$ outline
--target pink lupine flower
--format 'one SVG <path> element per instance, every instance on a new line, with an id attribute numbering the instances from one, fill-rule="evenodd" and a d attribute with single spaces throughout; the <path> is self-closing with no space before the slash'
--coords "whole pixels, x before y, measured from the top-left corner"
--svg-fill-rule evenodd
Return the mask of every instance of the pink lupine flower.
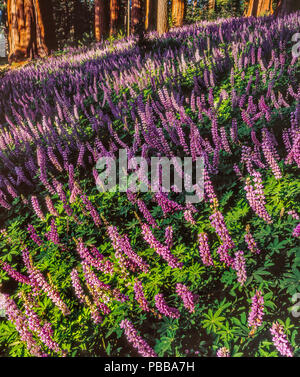
<path id="1" fill-rule="evenodd" d="M 30 234 L 31 237 L 34 242 L 39 246 L 40 246 L 44 243 L 43 242 L 39 236 L 38 236 L 34 227 L 30 224 L 29 224 L 27 229 Z"/>
<path id="2" fill-rule="evenodd" d="M 195 310 L 195 304 L 194 299 L 195 301 L 195 295 L 189 291 L 189 289 L 184 285 L 180 283 L 177 283 L 176 286 L 176 291 L 183 301 L 185 308 L 189 310 L 192 314 Z"/>
<path id="3" fill-rule="evenodd" d="M 212 227 L 214 227 L 216 232 L 219 236 L 222 241 L 222 242 L 231 247 L 234 247 L 234 244 L 230 236 L 227 228 L 225 222 L 224 218 L 221 212 L 220 211 L 216 211 L 209 217 Z"/>
<path id="4" fill-rule="evenodd" d="M 293 232 L 293 236 L 299 238 L 300 238 L 300 222 L 296 227 Z"/>
<path id="5" fill-rule="evenodd" d="M 108 234 L 113 244 L 114 249 L 119 253 L 123 253 L 128 257 L 131 262 L 139 267 L 142 271 L 146 273 L 149 271 L 149 267 L 147 263 L 143 261 L 143 259 L 134 252 L 131 246 L 128 238 L 127 235 L 123 236 L 121 236 L 118 232 L 116 227 L 114 226 L 108 226 L 107 229 Z"/>
<path id="6" fill-rule="evenodd" d="M 51 227 L 49 232 L 45 234 L 45 235 L 49 241 L 52 241 L 55 245 L 59 245 L 60 243 L 60 241 L 57 228 L 54 219 L 51 219 Z"/>
<path id="7" fill-rule="evenodd" d="M 235 254 L 235 258 L 232 266 L 236 271 L 238 279 L 238 282 L 243 286 L 247 278 L 246 269 L 245 265 L 246 265 L 243 251 L 237 251 Z"/>
<path id="8" fill-rule="evenodd" d="M 167 226 L 165 232 L 165 243 L 166 245 L 170 250 L 173 246 L 173 230 L 172 226 Z"/>
<path id="9" fill-rule="evenodd" d="M 15 270 L 6 262 L 0 261 L 0 266 L 2 266 L 3 270 L 6 271 L 9 276 L 18 282 L 22 283 L 23 284 L 31 285 L 30 280 L 28 277 L 22 274 Z"/>
<path id="10" fill-rule="evenodd" d="M 214 264 L 210 251 L 208 241 L 208 237 L 206 233 L 200 233 L 198 236 L 199 250 L 202 261 L 204 264 L 205 265 L 209 266 L 213 266 Z"/>
<path id="11" fill-rule="evenodd" d="M 171 307 L 168 306 L 164 298 L 163 294 L 157 294 L 155 297 L 155 303 L 156 307 L 160 313 L 168 317 L 173 318 L 178 318 L 180 317 L 180 313 L 178 309 Z"/>
<path id="12" fill-rule="evenodd" d="M 31 298 L 27 298 L 25 294 L 23 294 L 23 301 L 25 309 L 25 313 L 28 320 L 28 326 L 31 331 L 37 334 L 43 343 L 50 349 L 61 355 L 62 351 L 58 344 L 52 339 L 53 333 L 51 326 L 51 324 L 47 322 L 42 326 L 41 320 L 34 310 L 33 303 Z"/>
<path id="13" fill-rule="evenodd" d="M 260 254 L 261 251 L 260 250 L 257 245 L 257 244 L 252 235 L 250 232 L 251 231 L 247 231 L 245 235 L 245 240 L 247 244 L 250 251 L 254 254 Z"/>
<path id="14" fill-rule="evenodd" d="M 46 196 L 45 200 L 47 208 L 49 212 L 49 213 L 56 217 L 60 216 L 59 215 L 52 202 L 50 197 L 48 196 Z"/>
<path id="15" fill-rule="evenodd" d="M 218 349 L 217 352 L 217 357 L 230 357 L 230 352 L 226 347 L 222 347 Z"/>
<path id="16" fill-rule="evenodd" d="M 46 355 L 41 351 L 40 347 L 33 338 L 33 334 L 29 331 L 27 323 L 27 319 L 18 308 L 15 303 L 13 299 L 12 299 L 7 295 L 2 295 L 2 299 L 4 299 L 4 305 L 5 313 L 9 321 L 13 323 L 17 330 L 19 334 L 21 339 L 26 345 L 29 352 L 34 356 L 42 357 Z"/>
<path id="17" fill-rule="evenodd" d="M 150 227 L 146 224 L 142 224 L 141 229 L 142 227 L 142 234 L 144 239 L 150 246 L 152 248 L 164 259 L 166 260 L 170 267 L 175 268 L 182 268 L 182 263 L 179 263 L 177 259 L 170 251 L 167 246 L 162 245 L 154 236 L 150 229 Z"/>
<path id="18" fill-rule="evenodd" d="M 251 311 L 248 318 L 248 326 L 252 328 L 252 332 L 254 333 L 254 332 L 258 327 L 262 325 L 262 321 L 264 313 L 264 299 L 261 292 L 262 291 L 256 290 L 255 294 L 252 298 L 252 302 Z"/>
<path id="19" fill-rule="evenodd" d="M 290 210 L 287 212 L 289 216 L 290 216 L 294 219 L 296 220 L 300 220 L 300 217 L 298 213 L 294 210 Z"/>
<path id="20" fill-rule="evenodd" d="M 78 276 L 78 272 L 75 267 L 71 272 L 71 279 L 72 285 L 74 289 L 76 297 L 77 297 L 82 304 L 84 304 L 85 300 L 85 294 L 82 287 L 80 283 L 79 274 Z"/>
<path id="21" fill-rule="evenodd" d="M 134 286 L 135 298 L 139 305 L 144 311 L 148 312 L 150 311 L 149 304 L 146 299 L 143 290 L 142 283 L 138 280 L 136 280 Z"/>
<path id="22" fill-rule="evenodd" d="M 99 215 L 97 211 L 90 201 L 86 195 L 81 195 L 81 198 L 84 204 L 87 211 L 89 211 L 90 215 L 92 218 L 96 226 L 99 227 L 102 223 L 102 222 Z"/>
<path id="23" fill-rule="evenodd" d="M 257 215 L 269 224 L 273 222 L 265 207 L 265 199 L 264 194 L 262 189 L 263 187 L 261 181 L 261 176 L 258 172 L 252 171 L 253 177 L 254 185 L 251 184 L 251 179 L 248 177 L 246 180 L 246 184 L 244 188 L 246 192 L 246 197 L 248 201 L 250 206 Z"/>
<path id="24" fill-rule="evenodd" d="M 137 204 L 141 213 L 142 213 L 144 217 L 148 223 L 150 225 L 154 228 L 158 228 L 158 226 L 155 220 L 146 206 L 143 200 L 139 199 L 137 200 Z"/>
<path id="25" fill-rule="evenodd" d="M 123 329 L 128 340 L 138 352 L 140 354 L 144 357 L 157 357 L 156 353 L 154 351 L 141 336 L 139 336 L 136 330 L 133 325 L 129 320 L 125 319 L 121 321 L 120 326 Z"/>
<path id="26" fill-rule="evenodd" d="M 220 259 L 220 261 L 224 263 L 229 267 L 233 265 L 234 261 L 234 259 L 230 256 L 229 251 L 232 247 L 226 243 L 224 243 L 219 246 L 217 250 L 217 254 L 219 255 Z"/>
<path id="27" fill-rule="evenodd" d="M 43 213 L 40 208 L 40 206 L 38 200 L 36 196 L 32 196 L 31 199 L 32 206 L 36 214 L 41 220 L 45 221 L 45 217 Z"/>
<path id="28" fill-rule="evenodd" d="M 272 340 L 276 348 L 280 354 L 280 355 L 289 357 L 293 357 L 293 352 L 291 346 L 288 341 L 285 333 L 284 332 L 284 327 L 277 322 L 274 322 L 271 327 L 270 331 L 272 335 Z"/>

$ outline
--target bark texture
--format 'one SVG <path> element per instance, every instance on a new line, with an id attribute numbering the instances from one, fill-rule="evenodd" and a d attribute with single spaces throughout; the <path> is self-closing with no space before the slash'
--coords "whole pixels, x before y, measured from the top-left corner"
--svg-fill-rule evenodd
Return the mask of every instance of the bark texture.
<path id="1" fill-rule="evenodd" d="M 146 0 L 146 6 L 145 25 L 145 30 L 148 31 L 153 31 L 157 29 L 157 0 Z"/>
<path id="2" fill-rule="evenodd" d="M 159 34 L 160 35 L 168 31 L 168 0 L 157 0 L 158 4 L 157 15 L 157 30 Z"/>
<path id="3" fill-rule="evenodd" d="M 105 38 L 109 35 L 109 29 L 110 11 L 109 2 L 106 0 L 95 0 L 95 37 L 97 41 L 100 41 Z"/>
<path id="4" fill-rule="evenodd" d="M 184 16 L 185 12 L 185 0 L 173 0 L 172 3 L 172 17 L 173 25 L 179 27 L 183 25 Z"/>
<path id="5" fill-rule="evenodd" d="M 8 33 L 9 49 L 9 63 L 17 62 L 35 58 L 38 57 L 44 57 L 48 55 L 53 48 L 54 50 L 56 43 L 54 33 L 54 26 L 51 0 L 8 0 L 7 5 L 9 35 Z"/>
<path id="6" fill-rule="evenodd" d="M 245 15 L 248 17 L 252 16 L 256 17 L 265 15 L 269 15 L 273 13 L 272 0 L 250 0 L 248 6 L 247 10 Z"/>
<path id="7" fill-rule="evenodd" d="M 120 1 L 118 0 L 110 0 L 110 32 L 110 36 L 116 35 L 118 31 L 119 13 L 120 5 Z"/>

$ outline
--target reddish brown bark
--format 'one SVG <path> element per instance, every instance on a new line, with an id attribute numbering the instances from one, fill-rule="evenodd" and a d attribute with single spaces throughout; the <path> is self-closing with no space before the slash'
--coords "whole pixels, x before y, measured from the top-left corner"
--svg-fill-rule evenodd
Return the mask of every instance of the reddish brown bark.
<path id="1" fill-rule="evenodd" d="M 131 22 L 131 31 L 132 33 L 136 33 L 140 31 L 139 29 L 140 23 L 141 23 L 143 18 L 142 9 L 142 5 L 141 0 L 132 0 Z"/>
<path id="2" fill-rule="evenodd" d="M 168 31 L 168 0 L 157 0 L 158 4 L 157 13 L 157 30 L 159 34 L 160 35 Z"/>
<path id="3" fill-rule="evenodd" d="M 146 0 L 146 7 L 145 26 L 145 30 L 147 31 L 151 31 L 156 30 L 157 26 L 157 0 Z"/>
<path id="4" fill-rule="evenodd" d="M 95 0 L 95 37 L 97 41 L 101 41 L 102 39 L 107 37 L 109 34 L 110 9 L 109 4 L 107 0 Z"/>
<path id="5" fill-rule="evenodd" d="M 250 0 L 246 11 L 245 16 L 249 17 L 252 16 L 256 17 L 265 15 L 269 15 L 273 13 L 272 2 L 272 0 Z"/>
<path id="6" fill-rule="evenodd" d="M 183 24 L 184 17 L 185 11 L 185 0 L 173 0 L 172 3 L 172 17 L 173 25 L 176 26 L 182 26 Z"/>
<path id="7" fill-rule="evenodd" d="M 277 9 L 276 7 L 275 15 L 278 16 L 283 16 L 283 15 L 291 13 L 295 11 L 300 10 L 300 1 L 298 0 L 280 0 Z"/>
<path id="8" fill-rule="evenodd" d="M 209 12 L 213 12 L 215 11 L 216 1 L 217 0 L 209 0 L 208 7 Z"/>
<path id="9" fill-rule="evenodd" d="M 110 33 L 111 36 L 116 35 L 118 30 L 119 12 L 120 1 L 118 0 L 110 0 Z"/>
<path id="10" fill-rule="evenodd" d="M 48 55 L 51 49 L 55 48 L 55 39 L 53 35 L 54 26 L 52 32 L 52 37 L 47 36 L 47 31 L 51 31 L 51 16 L 45 22 L 48 12 L 52 10 L 51 1 L 43 0 L 8 0 L 7 4 L 8 22 L 9 32 L 8 37 L 10 53 L 9 54 L 9 62 L 25 61 L 26 60 L 38 57 L 44 57 Z"/>

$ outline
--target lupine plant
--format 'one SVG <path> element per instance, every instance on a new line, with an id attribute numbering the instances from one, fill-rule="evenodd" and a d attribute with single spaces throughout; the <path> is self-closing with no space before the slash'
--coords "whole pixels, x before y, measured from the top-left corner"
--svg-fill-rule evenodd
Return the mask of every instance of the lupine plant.
<path id="1" fill-rule="evenodd" d="M 213 22 L 204 21 L 174 29 L 161 36 L 151 31 L 146 47 L 141 46 L 133 36 L 112 43 L 108 41 L 88 47 L 70 48 L 46 61 L 37 61 L 7 73 L 0 80 L 0 352 L 3 356 L 232 356 L 300 356 L 299 319 L 292 315 L 293 296 L 300 291 L 299 253 L 300 137 L 300 60 L 292 56 L 292 36 L 300 29 L 300 12 L 281 17 L 219 19 Z M 203 158 L 204 197 L 197 203 L 186 203 L 184 194 L 174 184 L 169 192 L 163 192 L 159 179 L 155 183 L 156 191 L 102 191 L 96 163 L 101 158 L 106 160 L 109 174 L 114 174 L 110 157 L 118 158 L 120 149 L 125 149 L 132 163 L 128 168 L 137 174 L 143 187 L 150 187 L 150 177 L 139 169 L 136 157 L 142 156 L 148 163 L 151 157 Z M 174 163 L 174 169 L 183 178 L 181 168 Z M 201 197 L 200 187 L 195 187 L 196 194 Z"/>

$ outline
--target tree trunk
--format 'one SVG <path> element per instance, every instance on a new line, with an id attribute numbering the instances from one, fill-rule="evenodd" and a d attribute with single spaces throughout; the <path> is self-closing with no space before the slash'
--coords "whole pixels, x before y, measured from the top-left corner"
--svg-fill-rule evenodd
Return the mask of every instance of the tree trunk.
<path id="1" fill-rule="evenodd" d="M 47 0 L 8 0 L 7 4 L 8 20 L 9 33 L 8 37 L 9 41 L 9 48 L 10 52 L 9 57 L 9 62 L 23 61 L 37 57 L 44 57 L 48 55 L 51 49 L 55 47 L 54 27 L 51 23 L 52 10 L 51 1 Z M 48 31 L 50 34 L 46 35 Z"/>
<path id="2" fill-rule="evenodd" d="M 158 4 L 157 13 L 157 30 L 160 36 L 161 35 L 168 31 L 168 0 L 157 0 Z"/>
<path id="3" fill-rule="evenodd" d="M 120 1 L 118 0 L 110 0 L 110 36 L 113 36 L 117 34 L 118 29 L 119 13 L 119 9 Z"/>
<path id="4" fill-rule="evenodd" d="M 146 9 L 145 26 L 145 30 L 148 31 L 153 31 L 157 29 L 157 0 L 146 0 Z"/>
<path id="5" fill-rule="evenodd" d="M 298 10 L 300 10 L 300 4 L 299 0 L 280 0 L 277 9 L 276 7 L 275 15 L 278 16 L 283 16 L 286 14 L 288 14 Z"/>
<path id="6" fill-rule="evenodd" d="M 255 17 L 272 14 L 273 12 L 272 4 L 272 0 L 250 0 L 247 10 L 245 15 L 248 17 L 254 16 Z"/>
<path id="7" fill-rule="evenodd" d="M 141 0 L 132 0 L 131 22 L 131 31 L 134 35 L 135 34 L 140 32 L 140 24 L 143 23 L 143 19 L 142 8 Z"/>
<path id="8" fill-rule="evenodd" d="M 107 37 L 109 34 L 109 25 L 110 13 L 109 4 L 107 0 L 95 0 L 95 37 L 97 41 L 101 41 L 102 39 Z"/>
<path id="9" fill-rule="evenodd" d="M 184 16 L 185 12 L 185 0 L 173 0 L 172 3 L 172 17 L 173 25 L 177 27 L 179 27 L 183 25 Z"/>
<path id="10" fill-rule="evenodd" d="M 214 0 L 209 0 L 208 7 L 209 12 L 213 12 L 215 11 L 216 1 Z"/>

